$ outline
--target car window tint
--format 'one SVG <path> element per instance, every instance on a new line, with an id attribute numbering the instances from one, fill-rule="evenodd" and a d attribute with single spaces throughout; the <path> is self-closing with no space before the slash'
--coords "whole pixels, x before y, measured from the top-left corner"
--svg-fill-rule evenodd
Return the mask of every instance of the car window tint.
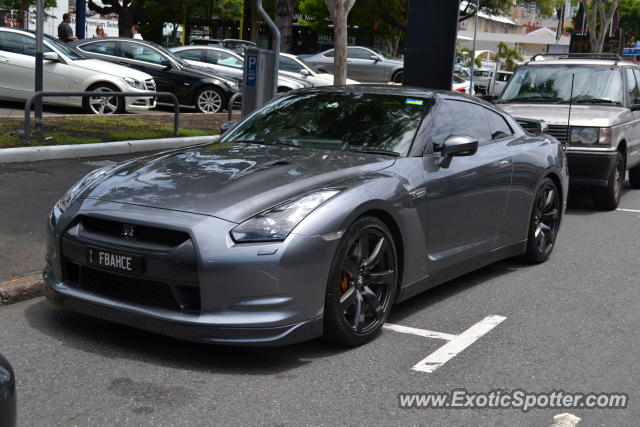
<path id="1" fill-rule="evenodd" d="M 81 49 L 87 52 L 106 55 L 115 56 L 116 54 L 116 42 L 110 41 L 106 42 L 100 42 L 87 44 L 82 46 Z"/>
<path id="2" fill-rule="evenodd" d="M 121 47 L 121 57 L 156 64 L 161 64 L 165 59 L 161 54 L 154 49 L 151 48 L 142 44 L 125 42 Z"/>
<path id="3" fill-rule="evenodd" d="M 201 61 L 203 57 L 201 49 L 188 49 L 190 50 L 185 50 L 177 52 L 175 52 L 176 55 L 181 58 L 186 60 Z"/>
<path id="4" fill-rule="evenodd" d="M 328 52 L 323 55 L 323 56 L 328 57 L 334 57 L 334 51 L 332 50 Z"/>
<path id="5" fill-rule="evenodd" d="M 507 138 L 513 135 L 513 131 L 505 119 L 499 114 L 495 112 L 485 108 L 491 134 L 493 140 L 498 140 L 502 139 Z"/>
<path id="6" fill-rule="evenodd" d="M 301 66 L 294 60 L 290 58 L 283 56 L 280 57 L 279 65 L 279 69 L 283 71 L 287 71 L 295 73 L 300 73 L 301 69 Z"/>
<path id="7" fill-rule="evenodd" d="M 640 68 L 633 68 L 633 71 L 636 79 L 636 83 L 640 88 Z"/>
<path id="8" fill-rule="evenodd" d="M 446 138 L 452 135 L 466 135 L 475 138 L 481 143 L 485 143 L 491 140 L 491 134 L 484 107 L 467 102 L 462 101 L 444 100 L 438 106 L 434 119 L 431 131 L 431 139 L 435 147 L 441 146 Z"/>
<path id="9" fill-rule="evenodd" d="M 502 73 L 498 73 L 496 77 L 496 80 L 502 82 L 507 82 L 509 79 L 511 75 L 509 74 Z"/>
<path id="10" fill-rule="evenodd" d="M 0 32 L 0 50 L 13 53 L 32 56 L 35 56 L 35 41 L 33 38 L 25 36 L 21 34 L 10 32 Z"/>
<path id="11" fill-rule="evenodd" d="M 634 74 L 634 70 L 631 68 L 626 68 L 627 84 L 627 88 L 629 95 L 631 105 L 632 104 L 636 104 L 640 103 L 640 92 L 636 78 Z"/>
<path id="12" fill-rule="evenodd" d="M 374 54 L 365 49 L 359 48 L 348 48 L 347 51 L 347 57 L 351 59 L 363 59 L 370 60 L 370 57 Z"/>

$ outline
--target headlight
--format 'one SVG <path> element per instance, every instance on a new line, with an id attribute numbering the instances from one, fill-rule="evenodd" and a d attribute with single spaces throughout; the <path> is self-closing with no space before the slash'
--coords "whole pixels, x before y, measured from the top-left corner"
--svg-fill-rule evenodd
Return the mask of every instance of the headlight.
<path id="1" fill-rule="evenodd" d="M 611 145 L 612 128 L 575 127 L 572 127 L 571 129 L 570 144 L 591 145 L 597 143 L 603 145 Z"/>
<path id="2" fill-rule="evenodd" d="M 319 191 L 291 200 L 262 213 L 244 222 L 232 230 L 233 239 L 237 242 L 249 242 L 280 241 L 284 240 L 297 225 L 308 215 L 314 210 L 332 197 L 339 193 L 341 190 L 331 189 Z"/>
<path id="3" fill-rule="evenodd" d="M 132 87 L 136 89 L 145 90 L 146 88 L 144 82 L 142 82 L 130 77 L 125 77 L 124 80 Z"/>
<path id="4" fill-rule="evenodd" d="M 54 206 L 54 213 L 57 209 L 60 214 L 66 211 L 71 204 L 74 200 L 76 195 L 81 191 L 88 185 L 97 179 L 103 176 L 111 170 L 114 166 L 109 166 L 107 167 L 98 169 L 90 173 L 83 178 L 69 189 Z"/>
<path id="5" fill-rule="evenodd" d="M 223 82 L 231 89 L 235 91 L 239 91 L 239 85 L 238 83 L 233 81 L 228 81 L 228 80 Z"/>

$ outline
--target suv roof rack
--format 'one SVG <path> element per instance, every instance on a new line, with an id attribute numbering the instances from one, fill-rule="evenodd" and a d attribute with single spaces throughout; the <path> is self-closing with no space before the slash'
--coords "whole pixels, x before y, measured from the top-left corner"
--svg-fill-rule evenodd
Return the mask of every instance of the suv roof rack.
<path id="1" fill-rule="evenodd" d="M 531 61 L 536 61 L 538 57 L 553 57 L 557 59 L 598 59 L 613 60 L 620 61 L 626 59 L 616 53 L 540 53 L 532 56 Z"/>

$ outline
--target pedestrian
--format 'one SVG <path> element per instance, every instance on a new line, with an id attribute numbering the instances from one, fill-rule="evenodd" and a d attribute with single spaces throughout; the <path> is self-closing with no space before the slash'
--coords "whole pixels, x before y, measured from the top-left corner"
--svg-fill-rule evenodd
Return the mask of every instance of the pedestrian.
<path id="1" fill-rule="evenodd" d="M 101 38 L 108 37 L 108 36 L 105 31 L 103 26 L 102 25 L 98 25 L 96 29 L 96 36 L 94 37 Z"/>
<path id="2" fill-rule="evenodd" d="M 73 34 L 73 30 L 70 24 L 71 20 L 71 17 L 69 13 L 65 13 L 63 16 L 63 21 L 59 24 L 58 29 L 58 38 L 62 41 L 66 43 L 77 40 L 79 39 Z"/>
<path id="3" fill-rule="evenodd" d="M 132 38 L 134 39 L 143 40 L 143 38 L 141 34 L 141 29 L 139 25 L 135 24 L 131 27 Z"/>

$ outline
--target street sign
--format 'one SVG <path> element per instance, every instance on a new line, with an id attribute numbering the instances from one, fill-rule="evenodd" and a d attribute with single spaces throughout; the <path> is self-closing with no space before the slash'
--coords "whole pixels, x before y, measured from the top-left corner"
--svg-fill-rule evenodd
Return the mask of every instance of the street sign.
<path id="1" fill-rule="evenodd" d="M 624 48 L 623 51 L 623 55 L 633 56 L 636 55 L 640 55 L 640 48 Z"/>
<path id="2" fill-rule="evenodd" d="M 246 86 L 252 87 L 256 87 L 257 75 L 257 71 L 258 55 L 251 55 L 247 54 L 245 59 L 247 62 Z"/>

